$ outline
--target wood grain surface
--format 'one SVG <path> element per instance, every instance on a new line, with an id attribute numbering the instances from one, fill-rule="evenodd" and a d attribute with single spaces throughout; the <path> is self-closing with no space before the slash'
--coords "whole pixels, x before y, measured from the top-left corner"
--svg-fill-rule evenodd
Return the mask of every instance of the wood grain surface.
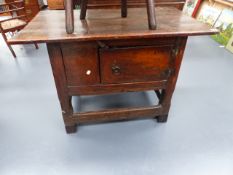
<path id="1" fill-rule="evenodd" d="M 169 75 L 169 71 L 171 67 L 171 56 L 172 46 L 145 46 L 143 47 L 122 48 L 118 49 L 104 49 L 100 51 L 100 63 L 101 77 L 102 83 L 122 83 L 133 82 L 156 81 L 166 80 Z"/>
<path id="2" fill-rule="evenodd" d="M 156 7 L 157 26 L 157 30 L 149 30 L 148 28 L 146 8 L 134 8 L 128 9 L 128 18 L 121 18 L 120 9 L 92 9 L 88 10 L 86 20 L 80 20 L 79 17 L 80 11 L 76 9 L 74 13 L 75 19 L 75 28 L 73 34 L 67 34 L 65 27 L 65 11 L 52 11 L 54 10 L 41 11 L 20 33 L 9 41 L 13 44 L 28 43 L 35 42 L 43 42 L 74 41 L 100 40 L 119 39 L 153 38 L 160 37 L 182 36 L 214 34 L 218 32 L 216 29 L 211 29 L 210 27 L 195 20 L 190 17 L 186 16 L 180 11 L 175 8 L 169 7 Z"/>

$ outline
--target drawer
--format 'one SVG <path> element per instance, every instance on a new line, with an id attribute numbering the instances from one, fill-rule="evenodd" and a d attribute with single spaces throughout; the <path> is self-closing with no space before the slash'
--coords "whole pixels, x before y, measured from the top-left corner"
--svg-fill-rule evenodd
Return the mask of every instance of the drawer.
<path id="1" fill-rule="evenodd" d="M 172 65 L 171 53 L 172 49 L 172 45 L 165 46 L 144 46 L 128 48 L 100 49 L 99 56 L 100 54 L 100 63 L 101 83 L 123 83 L 132 82 L 155 81 L 164 80 L 168 79 Z"/>
<path id="2" fill-rule="evenodd" d="M 68 86 L 75 86 L 90 85 L 99 84 L 100 82 L 99 71 L 99 67 L 98 50 L 97 45 L 94 43 L 79 43 L 76 42 L 72 43 L 67 43 L 61 44 L 61 48 L 62 52 L 64 65 L 66 76 Z"/>

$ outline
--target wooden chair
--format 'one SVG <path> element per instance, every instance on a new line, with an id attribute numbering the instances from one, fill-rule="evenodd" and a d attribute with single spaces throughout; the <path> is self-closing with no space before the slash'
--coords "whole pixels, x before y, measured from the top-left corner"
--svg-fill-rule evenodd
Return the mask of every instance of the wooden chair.
<path id="1" fill-rule="evenodd" d="M 72 34 L 74 31 L 74 24 L 73 5 L 73 0 L 65 0 L 66 19 L 66 30 L 68 34 Z M 154 0 L 145 0 L 146 4 L 147 4 L 147 8 L 148 24 L 150 30 L 155 30 L 157 26 L 156 22 L 155 9 Z M 82 20 L 86 18 L 86 14 L 88 2 L 88 0 L 80 0 L 81 7 L 80 18 Z M 124 17 L 122 18 L 127 17 L 127 0 L 118 0 L 121 1 L 121 16 Z"/>
<path id="2" fill-rule="evenodd" d="M 154 0 L 145 0 L 147 7 L 148 23 L 149 29 L 151 30 L 155 30 L 157 26 L 156 25 L 155 9 Z M 87 8 L 88 0 L 81 0 L 81 8 L 80 19 L 84 19 L 86 18 L 86 14 Z M 121 14 L 122 18 L 128 17 L 127 16 L 127 0 L 119 0 L 121 3 Z"/>
<path id="3" fill-rule="evenodd" d="M 9 35 L 14 35 L 16 31 L 17 32 L 24 28 L 27 24 L 29 20 L 28 19 L 26 15 L 25 9 L 24 0 L 19 0 L 21 1 L 15 1 L 13 2 L 0 4 L 1 9 L 0 14 L 1 15 L 7 16 L 7 18 L 2 20 L 0 20 L 0 31 L 5 41 L 13 56 L 16 58 L 16 55 L 9 42 L 8 41 Z M 34 44 L 37 50 L 38 48 L 38 46 L 35 42 Z"/>

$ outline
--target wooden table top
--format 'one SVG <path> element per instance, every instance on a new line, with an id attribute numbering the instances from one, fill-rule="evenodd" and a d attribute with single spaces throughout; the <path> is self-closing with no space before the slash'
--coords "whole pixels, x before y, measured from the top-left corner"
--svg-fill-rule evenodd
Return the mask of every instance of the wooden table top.
<path id="1" fill-rule="evenodd" d="M 217 33 L 219 31 L 197 21 L 185 15 L 180 11 L 171 7 L 156 7 L 157 26 L 157 30 L 149 30 L 146 9 L 144 8 L 130 8 L 128 14 L 128 18 L 121 18 L 121 14 L 119 9 L 88 9 L 86 20 L 79 20 L 79 10 L 75 10 L 74 14 L 75 16 L 75 30 L 73 34 L 67 34 L 65 28 L 65 11 L 49 10 L 42 11 L 21 31 L 14 37 L 10 39 L 10 43 L 15 44 L 37 42 L 44 42 L 75 41 L 97 40 L 116 39 L 145 38 L 177 36 L 208 35 Z"/>

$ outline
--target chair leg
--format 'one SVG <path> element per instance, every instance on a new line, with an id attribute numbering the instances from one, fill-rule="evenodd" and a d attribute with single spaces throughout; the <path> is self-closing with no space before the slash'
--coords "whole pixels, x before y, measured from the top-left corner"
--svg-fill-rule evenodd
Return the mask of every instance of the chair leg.
<path id="1" fill-rule="evenodd" d="M 39 49 L 38 44 L 36 43 L 34 43 L 36 49 Z"/>
<path id="2" fill-rule="evenodd" d="M 157 26 L 156 24 L 155 9 L 154 0 L 146 0 L 147 6 L 147 11 L 148 19 L 149 29 L 151 30 L 155 30 Z"/>
<path id="3" fill-rule="evenodd" d="M 16 55 L 13 49 L 10 44 L 7 43 L 7 45 L 11 52 L 14 57 L 15 59 L 16 57 Z"/>
<path id="4" fill-rule="evenodd" d="M 73 6 L 73 0 L 65 0 L 65 8 L 66 24 L 66 31 L 68 34 L 72 34 L 74 31 L 74 21 Z"/>
<path id="5" fill-rule="evenodd" d="M 81 5 L 80 18 L 82 20 L 86 18 L 86 14 L 87 8 L 88 0 L 81 0 Z"/>
<path id="6" fill-rule="evenodd" d="M 123 18 L 127 17 L 127 0 L 121 0 L 121 15 Z"/>
<path id="7" fill-rule="evenodd" d="M 8 43 L 6 34 L 2 31 L 1 33 L 2 33 L 3 38 L 11 52 L 14 57 L 15 59 L 16 57 L 16 55 L 13 49 L 9 43 Z"/>

